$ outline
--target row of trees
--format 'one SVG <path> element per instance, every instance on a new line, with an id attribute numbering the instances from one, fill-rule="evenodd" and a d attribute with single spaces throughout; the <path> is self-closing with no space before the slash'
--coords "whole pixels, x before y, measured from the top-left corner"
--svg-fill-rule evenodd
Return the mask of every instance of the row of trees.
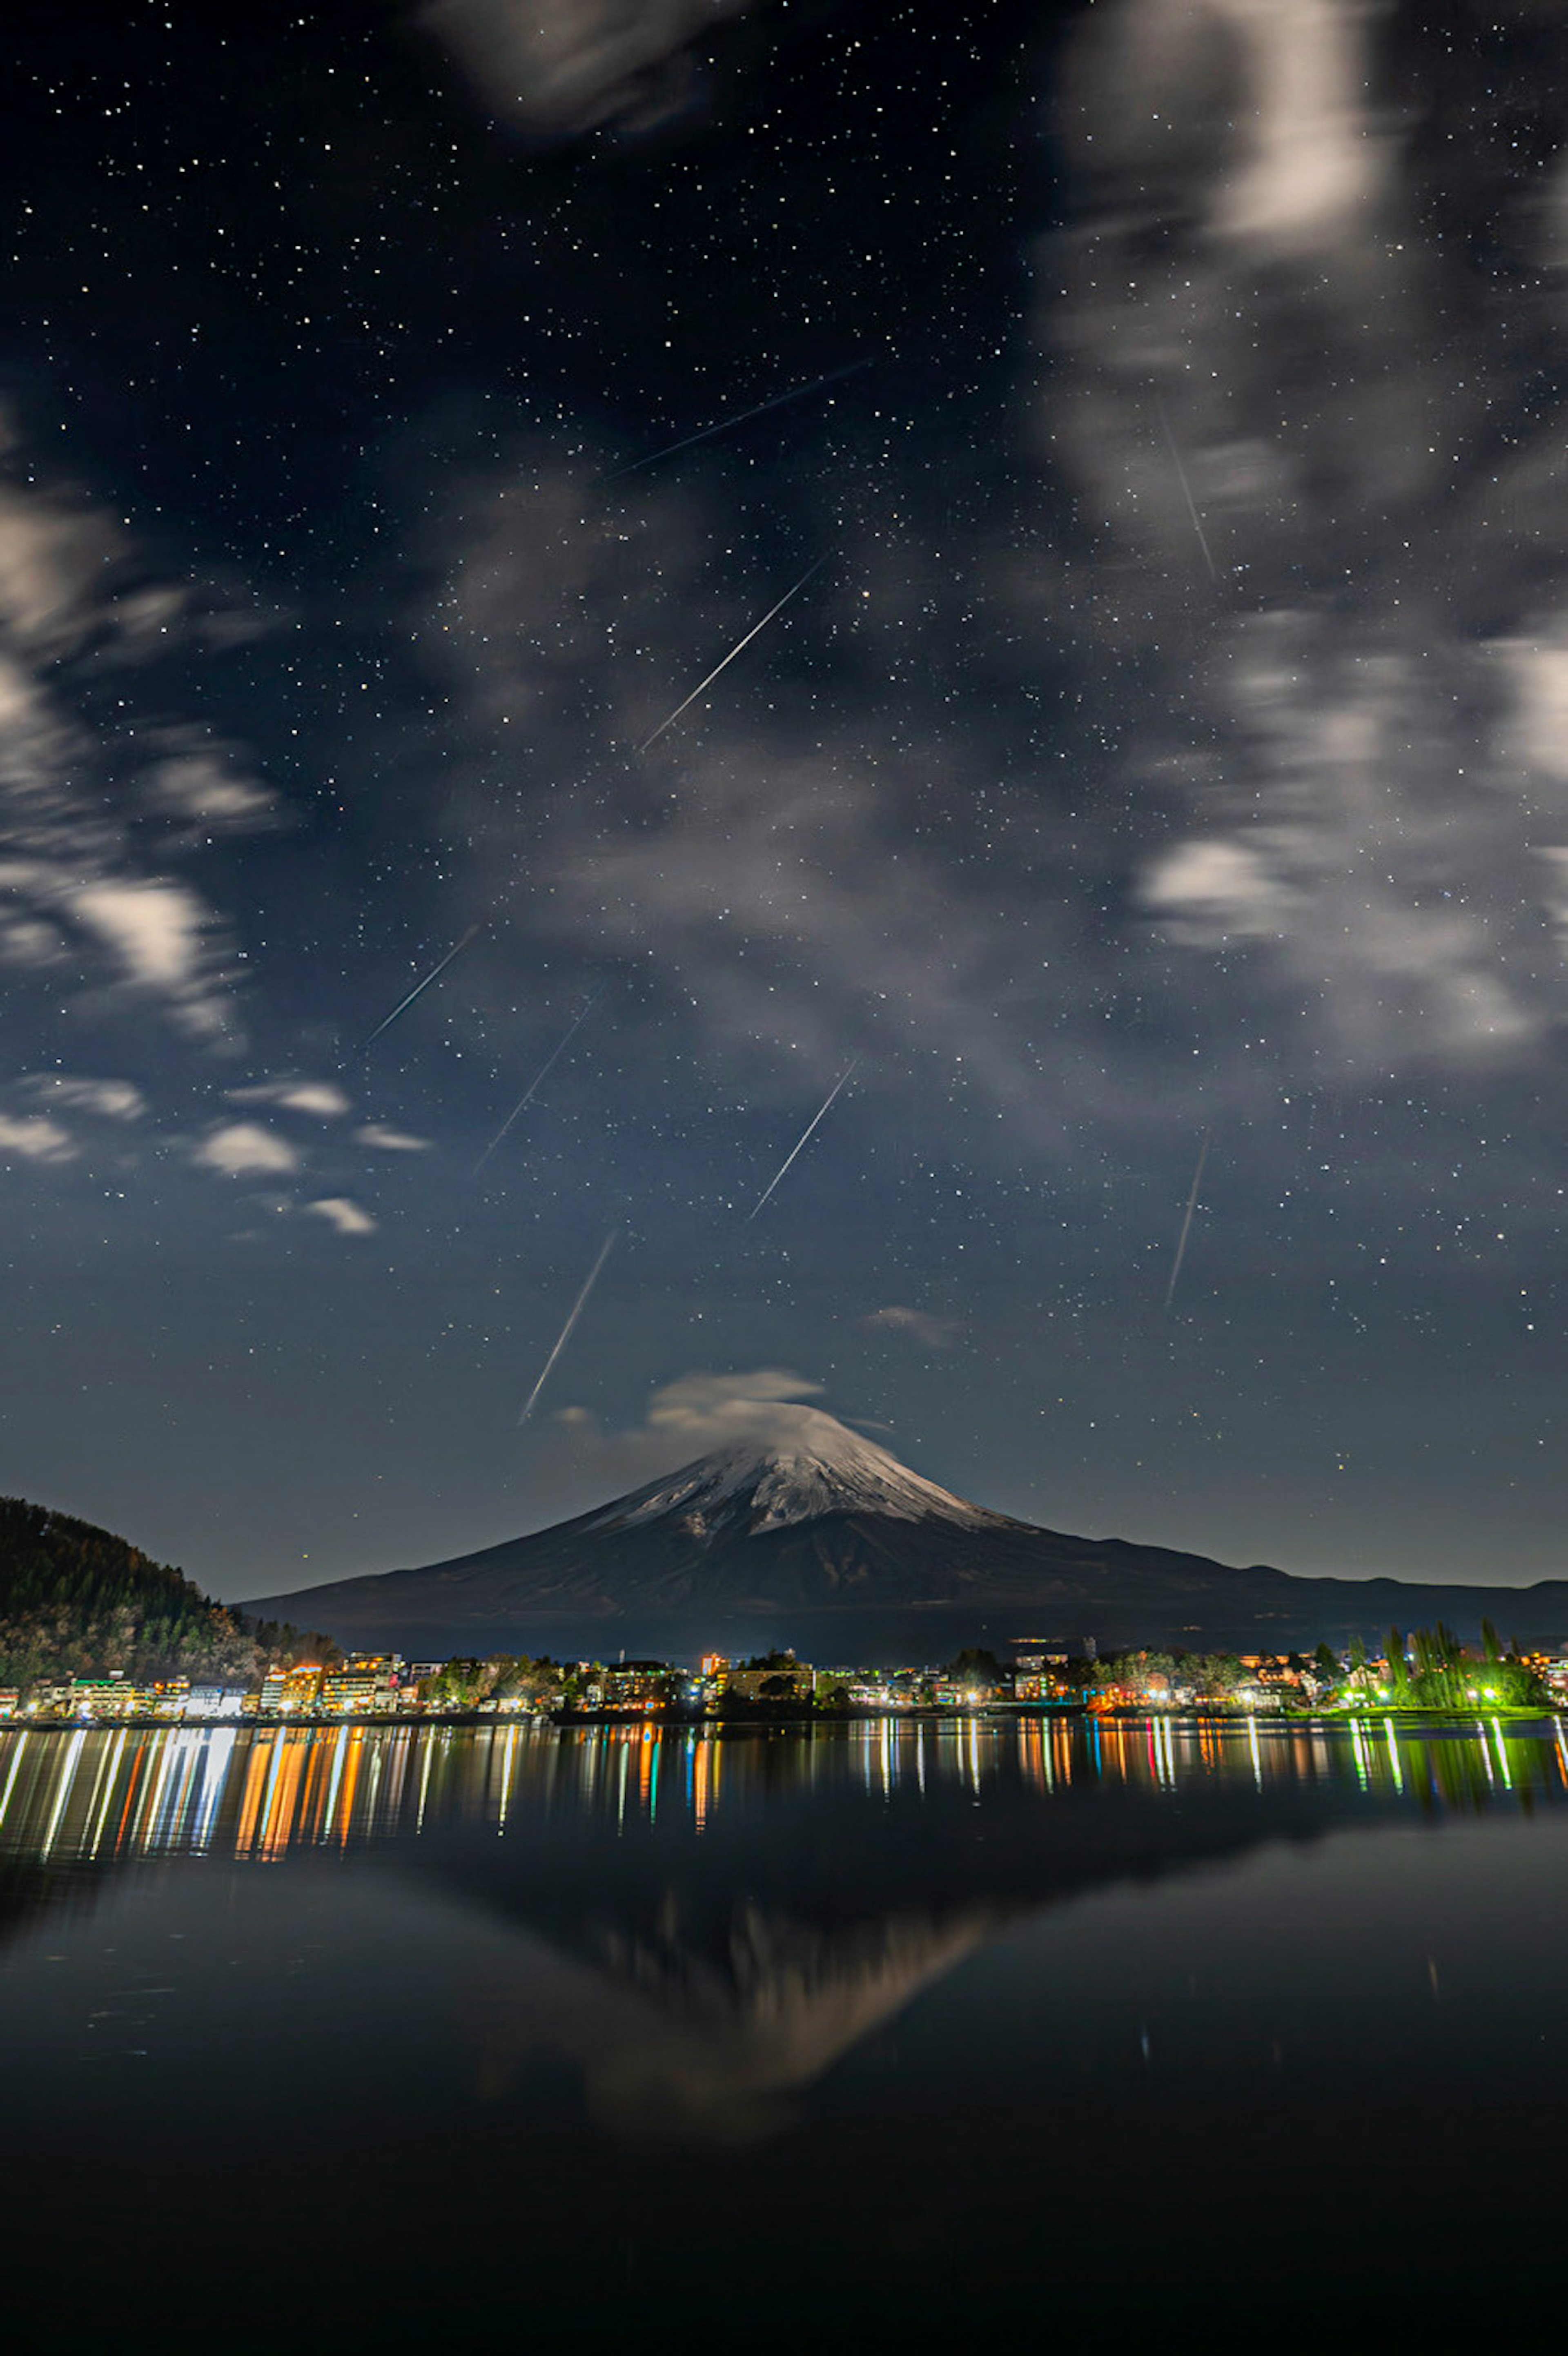
<path id="1" fill-rule="evenodd" d="M 426 1705 L 456 1710 L 471 1709 L 490 1701 L 546 1708 L 574 1702 L 581 1697 L 583 1679 L 575 1664 L 562 1665 L 546 1656 L 496 1655 L 485 1658 L 454 1657 L 421 1684 L 420 1694 Z"/>
<path id="2" fill-rule="evenodd" d="M 1513 1647 L 1506 1649 L 1490 1620 L 1483 1620 L 1480 1656 L 1466 1649 L 1444 1623 L 1411 1632 L 1408 1640 L 1396 1626 L 1388 1631 L 1387 1652 L 1387 1697 L 1397 1706 L 1466 1709 L 1478 1702 L 1508 1707 L 1538 1707 L 1551 1700 L 1538 1670 Z M 1352 1679 L 1368 1667 L 1363 1651 L 1359 1661 L 1352 1652 Z"/>
<path id="3" fill-rule="evenodd" d="M 1101 1691 L 1119 1690 L 1149 1699 L 1190 1693 L 1196 1699 L 1230 1699 L 1254 1677 L 1237 1655 L 1224 1653 L 1204 1654 L 1140 1650 L 1097 1660 L 1090 1667 L 1090 1676 Z"/>

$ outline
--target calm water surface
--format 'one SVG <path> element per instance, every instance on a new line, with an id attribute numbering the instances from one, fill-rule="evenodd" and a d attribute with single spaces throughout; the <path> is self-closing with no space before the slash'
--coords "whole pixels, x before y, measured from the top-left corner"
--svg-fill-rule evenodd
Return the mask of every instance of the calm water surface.
<path id="1" fill-rule="evenodd" d="M 20 1732 L 0 1734 L 0 2088 L 6 2161 L 5 2319 L 17 2346 L 418 2347 L 564 2335 L 587 2347 L 631 2333 L 658 2348 L 717 2329 L 757 2345 L 883 2344 L 926 2326 L 971 2342 L 991 2329 L 1247 2329 L 1294 2345 L 1371 2323 L 1436 2334 L 1544 2320 L 1568 2308 L 1559 2249 L 1568 2108 L 1568 1738 L 1552 1719 L 1524 1732 L 963 1721 L 725 1735 L 520 1728 Z"/>

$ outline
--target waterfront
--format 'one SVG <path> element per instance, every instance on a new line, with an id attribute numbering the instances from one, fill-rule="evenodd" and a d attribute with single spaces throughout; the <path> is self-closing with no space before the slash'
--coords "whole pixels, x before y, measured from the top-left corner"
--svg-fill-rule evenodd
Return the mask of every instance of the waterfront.
<path id="1" fill-rule="evenodd" d="M 1568 2051 L 1568 1751 L 1560 1721 L 1421 1730 L 1236 1721 L 950 1720 L 768 1730 L 384 1727 L 18 1730 L 0 1735 L 0 2046 L 16 2177 L 7 2211 L 11 2316 L 66 2338 L 155 2318 L 162 2345 L 415 2344 L 502 2328 L 671 2336 L 678 2320 L 776 2339 L 876 2339 L 931 2319 L 951 2329 L 1215 2316 L 1289 2339 L 1346 2321 L 1549 2312 Z"/>

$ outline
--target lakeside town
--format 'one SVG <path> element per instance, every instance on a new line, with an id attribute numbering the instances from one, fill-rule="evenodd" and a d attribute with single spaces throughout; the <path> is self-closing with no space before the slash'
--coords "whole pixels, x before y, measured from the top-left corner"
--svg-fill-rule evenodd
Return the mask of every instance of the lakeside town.
<path id="1" fill-rule="evenodd" d="M 30 1687 L 0 1687 L 0 1719 L 47 1726 L 110 1722 L 337 1720 L 502 1716 L 562 1722 L 639 1718 L 785 1720 L 937 1711 L 1121 1710 L 1241 1714 L 1409 1708 L 1450 1710 L 1556 1708 L 1568 1703 L 1568 1658 L 1506 1650 L 1488 1626 L 1479 1647 L 1464 1645 L 1443 1626 L 1403 1638 L 1396 1629 L 1378 1656 L 1357 1644 L 1339 1654 L 1323 1643 L 1312 1653 L 1180 1654 L 1142 1648 L 1101 1656 L 1091 1637 L 1072 1652 L 1022 1637 L 1007 1659 L 976 1646 L 937 1666 L 813 1665 L 781 1649 L 741 1660 L 710 1653 L 693 1668 L 660 1659 L 551 1661 L 506 1655 L 418 1661 L 395 1653 L 353 1654 L 333 1661 L 276 1663 L 252 1687 L 179 1676 L 147 1682 L 120 1672 L 42 1678 Z"/>

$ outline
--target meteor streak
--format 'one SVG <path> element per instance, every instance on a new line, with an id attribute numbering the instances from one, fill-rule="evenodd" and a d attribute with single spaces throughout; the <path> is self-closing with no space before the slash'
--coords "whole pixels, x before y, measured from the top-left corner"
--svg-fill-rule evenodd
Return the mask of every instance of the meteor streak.
<path id="1" fill-rule="evenodd" d="M 806 584 L 827 561 L 824 556 L 811 565 L 790 588 L 724 658 L 695 689 L 635 748 L 639 754 L 647 751 L 683 713 Z"/>
<path id="2" fill-rule="evenodd" d="M 1168 1312 L 1181 1269 L 1211 1136 L 1211 1126 L 1206 1127 L 1181 1228 L 1176 1250 L 1165 1300 L 1165 1308 Z"/>
<path id="3" fill-rule="evenodd" d="M 651 466 L 661 459 L 714 437 L 766 413 L 804 399 L 872 366 L 872 359 L 866 358 L 841 368 L 805 385 L 793 388 L 655 451 L 599 478 L 603 482 L 611 482 Z"/>
<path id="4" fill-rule="evenodd" d="M 474 924 L 434 969 L 422 980 L 398 1004 L 370 1035 L 364 1044 L 367 1048 L 429 987 L 433 984 L 483 927 Z"/>
<path id="5" fill-rule="evenodd" d="M 519 1101 L 479 1157 L 471 1174 L 477 1177 L 534 1095 L 585 1021 L 607 985 L 607 977 L 595 990 L 564 1035 L 541 1067 Z"/>
<path id="6" fill-rule="evenodd" d="M 526 1423 L 551 1373 L 571 1335 L 618 1236 L 618 1228 L 607 1236 L 566 1320 L 560 1334 L 518 1419 L 519 1430 Z"/>
<path id="7" fill-rule="evenodd" d="M 1164 434 L 1211 581 L 1218 582 L 1218 573 L 1176 444 L 1172 434 L 1163 402 L 1155 395 L 1155 405 Z"/>
<path id="8" fill-rule="evenodd" d="M 857 1067 L 860 1057 L 856 1055 L 837 1080 L 823 1103 L 749 1214 L 747 1223 L 756 1217 L 777 1187 Z"/>

